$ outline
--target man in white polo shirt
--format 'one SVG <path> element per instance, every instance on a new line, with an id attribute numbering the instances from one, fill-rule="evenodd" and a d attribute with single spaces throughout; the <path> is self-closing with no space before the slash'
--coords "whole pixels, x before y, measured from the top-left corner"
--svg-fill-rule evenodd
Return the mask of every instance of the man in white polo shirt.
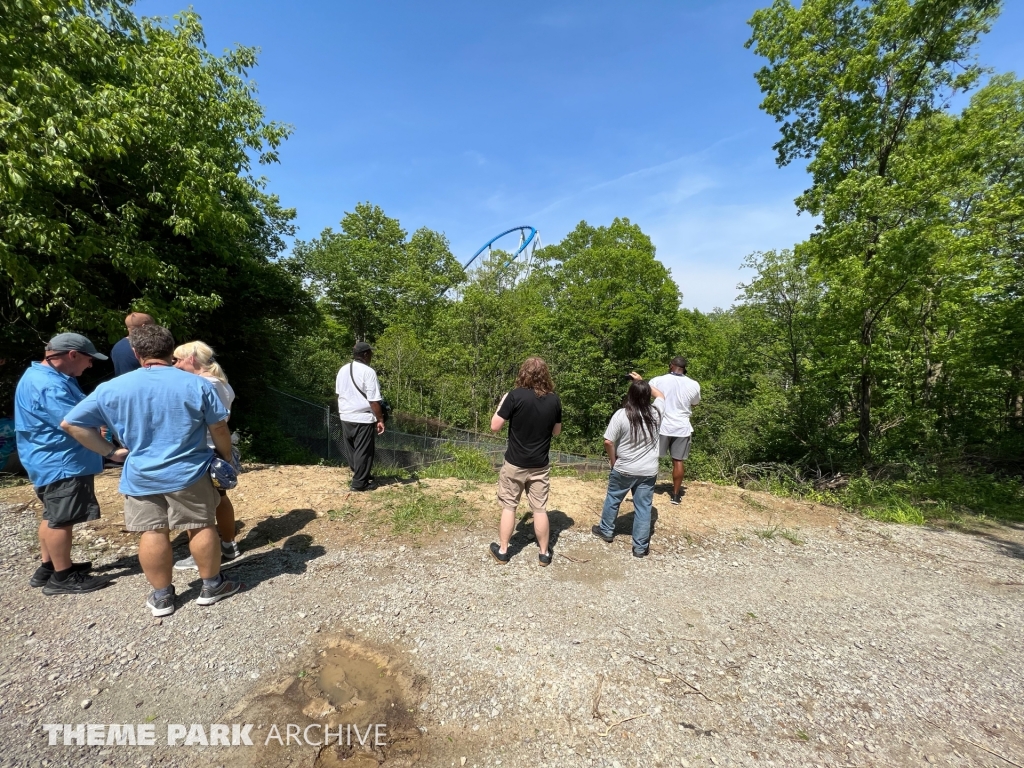
<path id="1" fill-rule="evenodd" d="M 368 491 L 375 487 L 371 472 L 375 454 L 375 437 L 385 430 L 379 383 L 375 370 L 371 367 L 372 349 L 368 343 L 360 341 L 353 348 L 353 361 L 340 369 L 336 378 L 336 390 L 346 458 L 353 473 L 351 487 L 352 491 Z"/>
<path id="2" fill-rule="evenodd" d="M 669 374 L 650 379 L 650 385 L 662 391 L 665 397 L 665 412 L 662 419 L 660 431 L 660 456 L 671 455 L 673 470 L 673 490 L 670 497 L 672 505 L 678 505 L 685 490 L 682 486 L 685 470 L 685 460 L 689 457 L 692 430 L 690 419 L 692 407 L 700 402 L 700 385 L 686 375 L 688 362 L 685 357 L 677 356 L 671 360 Z"/>

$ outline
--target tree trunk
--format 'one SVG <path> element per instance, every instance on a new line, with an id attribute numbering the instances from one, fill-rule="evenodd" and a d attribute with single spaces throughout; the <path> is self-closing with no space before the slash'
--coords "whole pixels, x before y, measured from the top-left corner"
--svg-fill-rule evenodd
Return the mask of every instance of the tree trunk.
<path id="1" fill-rule="evenodd" d="M 866 467 L 871 461 L 871 411 L 872 377 L 870 352 L 872 340 L 872 325 L 870 312 L 866 310 L 863 317 L 861 342 L 862 350 L 860 380 L 859 405 L 858 447 L 861 465 Z"/>

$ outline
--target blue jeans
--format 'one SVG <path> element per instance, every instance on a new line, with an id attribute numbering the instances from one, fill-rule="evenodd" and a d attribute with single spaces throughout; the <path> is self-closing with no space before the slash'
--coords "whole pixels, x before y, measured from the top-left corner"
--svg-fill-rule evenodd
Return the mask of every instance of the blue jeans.
<path id="1" fill-rule="evenodd" d="M 632 547 L 635 552 L 642 552 L 647 550 L 650 541 L 651 515 L 654 487 L 657 476 L 635 476 L 623 474 L 611 469 L 606 497 L 603 507 L 600 528 L 607 537 L 613 535 L 615 523 L 619 508 L 627 493 L 632 489 L 635 514 L 632 531 Z"/>

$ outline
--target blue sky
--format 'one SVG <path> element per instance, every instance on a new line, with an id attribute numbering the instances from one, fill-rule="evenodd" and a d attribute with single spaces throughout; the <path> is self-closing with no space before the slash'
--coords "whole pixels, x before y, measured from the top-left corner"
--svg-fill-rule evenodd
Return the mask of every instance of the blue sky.
<path id="1" fill-rule="evenodd" d="M 788 247 L 807 236 L 814 222 L 798 215 L 792 202 L 808 183 L 802 167 L 776 168 L 772 146 L 777 139 L 776 123 L 757 109 L 761 95 L 752 76 L 761 61 L 742 46 L 748 35 L 747 19 L 769 0 L 674 0 L 662 2 L 416 2 L 397 0 L 370 2 L 235 0 L 193 0 L 213 52 L 241 43 L 262 49 L 254 75 L 268 118 L 293 125 L 295 131 L 281 152 L 281 164 L 267 168 L 271 189 L 298 212 L 299 238 L 312 238 L 361 201 L 372 201 L 412 231 L 422 226 L 445 232 L 461 262 L 495 234 L 522 223 L 538 227 L 543 243 L 556 243 L 582 219 L 597 226 L 627 216 L 649 234 L 684 294 L 684 306 L 707 310 L 732 304 L 743 258 L 752 251 Z M 1024 2 L 1012 0 L 979 50 L 982 64 L 1024 75 Z M 136 8 L 141 15 L 170 16 L 187 6 L 174 0 L 138 0 Z"/>

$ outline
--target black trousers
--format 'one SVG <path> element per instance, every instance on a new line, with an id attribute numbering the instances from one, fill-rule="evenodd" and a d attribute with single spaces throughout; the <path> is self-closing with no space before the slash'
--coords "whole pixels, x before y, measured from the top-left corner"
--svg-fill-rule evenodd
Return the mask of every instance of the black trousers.
<path id="1" fill-rule="evenodd" d="M 360 490 L 366 487 L 370 480 L 375 454 L 376 423 L 362 423 L 342 422 L 342 434 L 345 451 L 345 457 L 353 473 L 351 484 L 352 489 Z"/>

